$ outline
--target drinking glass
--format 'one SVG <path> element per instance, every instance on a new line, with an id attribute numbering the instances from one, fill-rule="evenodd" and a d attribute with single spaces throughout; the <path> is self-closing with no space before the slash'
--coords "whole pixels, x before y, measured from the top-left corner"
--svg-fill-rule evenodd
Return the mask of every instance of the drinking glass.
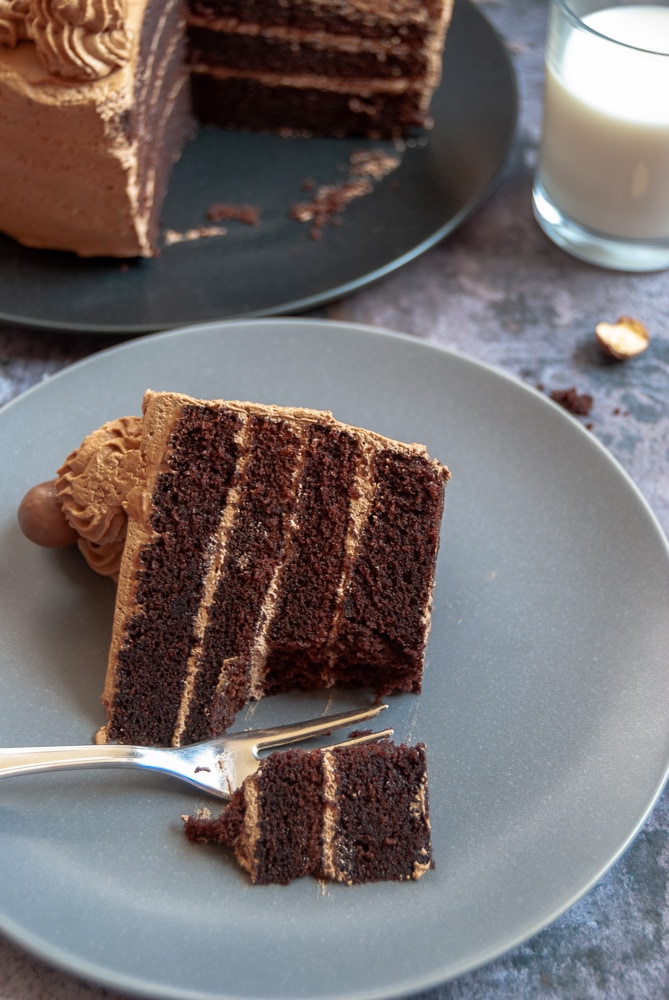
<path id="1" fill-rule="evenodd" d="M 669 268 L 669 0 L 638 3 L 633 0 L 551 0 L 546 50 L 543 128 L 539 163 L 533 191 L 533 210 L 540 227 L 556 244 L 576 257 L 610 268 L 637 272 Z"/>

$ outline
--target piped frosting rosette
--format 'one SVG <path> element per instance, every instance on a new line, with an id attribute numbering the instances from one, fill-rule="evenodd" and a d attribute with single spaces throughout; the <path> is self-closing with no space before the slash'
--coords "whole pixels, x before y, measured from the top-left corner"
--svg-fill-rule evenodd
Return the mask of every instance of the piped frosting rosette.
<path id="1" fill-rule="evenodd" d="M 0 46 L 14 48 L 19 42 L 28 38 L 27 16 L 30 8 L 31 0 L 0 0 Z"/>
<path id="2" fill-rule="evenodd" d="M 0 0 L 0 45 L 15 47 L 20 41 L 29 40 L 35 43 L 37 57 L 48 72 L 67 80 L 92 81 L 103 78 L 126 62 L 130 51 L 130 41 L 126 20 L 126 0 Z"/>
<path id="3" fill-rule="evenodd" d="M 91 568 L 101 574 L 117 579 L 127 531 L 126 501 L 131 489 L 141 481 L 142 462 L 140 444 L 142 421 L 140 417 L 124 417 L 105 424 L 88 436 L 76 450 L 70 454 L 58 471 L 54 487 L 65 517 L 78 536 L 78 547 Z"/>

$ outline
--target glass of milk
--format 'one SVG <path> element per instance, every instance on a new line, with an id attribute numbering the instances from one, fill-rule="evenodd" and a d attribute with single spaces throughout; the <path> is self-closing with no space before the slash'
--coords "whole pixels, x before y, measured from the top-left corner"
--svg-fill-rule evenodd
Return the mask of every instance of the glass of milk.
<path id="1" fill-rule="evenodd" d="M 543 131 L 539 164 L 533 192 L 534 213 L 541 227 L 555 243 L 578 258 L 606 267 L 631 271 L 647 271 L 669 268 L 669 0 L 640 3 L 628 0 L 551 0 L 546 56 Z"/>

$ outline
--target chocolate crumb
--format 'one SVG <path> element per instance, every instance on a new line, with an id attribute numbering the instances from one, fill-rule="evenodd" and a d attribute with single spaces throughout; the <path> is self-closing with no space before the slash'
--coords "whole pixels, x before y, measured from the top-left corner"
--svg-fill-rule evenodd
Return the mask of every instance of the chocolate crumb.
<path id="1" fill-rule="evenodd" d="M 371 193 L 378 182 L 390 173 L 398 168 L 401 162 L 401 156 L 389 154 L 383 149 L 365 149 L 355 151 L 350 155 L 347 168 L 348 179 L 338 185 L 317 185 L 313 179 L 306 179 L 302 184 L 302 191 L 312 194 L 312 200 L 295 204 L 290 208 L 289 217 L 299 222 L 311 222 L 309 235 L 312 240 L 320 239 L 324 228 L 328 222 L 333 225 L 342 226 L 341 214 L 352 200 Z"/>
<path id="2" fill-rule="evenodd" d="M 237 205 L 230 203 L 216 203 L 209 208 L 207 212 L 207 217 L 211 222 L 232 221 L 238 221 L 246 225 L 257 226 L 260 222 L 260 211 L 258 207 L 250 205 Z"/>
<path id="3" fill-rule="evenodd" d="M 383 150 L 375 149 L 373 150 L 360 150 L 352 153 L 349 160 L 351 173 L 356 176 L 365 176 L 380 179 L 395 170 L 400 164 L 400 157 L 388 154 Z"/>
<path id="4" fill-rule="evenodd" d="M 571 388 L 551 391 L 550 396 L 551 399 L 572 414 L 578 416 L 585 416 L 589 414 L 592 408 L 594 401 L 592 396 L 586 393 L 579 393 L 574 386 Z"/>
<path id="5" fill-rule="evenodd" d="M 323 185 L 317 189 L 312 201 L 299 203 L 293 206 L 290 211 L 290 217 L 299 222 L 312 222 L 310 233 L 311 239 L 319 239 L 326 224 L 333 215 L 341 213 L 351 200 L 369 193 L 373 188 L 368 182 L 360 180 L 351 180 L 339 185 Z"/>

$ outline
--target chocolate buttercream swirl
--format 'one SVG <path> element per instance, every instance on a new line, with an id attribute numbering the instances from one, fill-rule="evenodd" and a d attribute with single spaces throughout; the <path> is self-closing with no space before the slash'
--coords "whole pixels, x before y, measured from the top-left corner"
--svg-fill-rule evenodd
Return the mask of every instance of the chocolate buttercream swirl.
<path id="1" fill-rule="evenodd" d="M 39 60 L 50 73 L 70 80 L 87 81 L 101 79 L 126 62 L 129 56 L 130 42 L 126 21 L 126 0 L 31 0 L 27 18 L 29 35 L 35 43 Z"/>
<path id="2" fill-rule="evenodd" d="M 31 0 L 0 0 L 0 46 L 14 48 L 19 42 L 28 38 L 27 16 L 30 8 Z"/>
<path id="3" fill-rule="evenodd" d="M 140 443 L 142 422 L 140 417 L 124 417 L 105 424 L 86 438 L 79 448 L 70 454 L 58 471 L 55 487 L 66 519 L 79 536 L 78 546 L 89 565 L 97 572 L 117 579 L 127 531 L 126 501 L 130 490 L 141 481 L 142 458 L 140 451 Z"/>

